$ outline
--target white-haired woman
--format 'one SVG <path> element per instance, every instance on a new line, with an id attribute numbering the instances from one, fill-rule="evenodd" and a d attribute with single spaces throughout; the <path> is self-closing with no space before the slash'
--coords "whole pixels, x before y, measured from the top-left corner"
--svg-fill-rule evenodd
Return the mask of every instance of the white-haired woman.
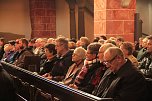
<path id="1" fill-rule="evenodd" d="M 73 83 L 76 77 L 80 71 L 83 65 L 85 57 L 86 51 L 84 48 L 80 47 L 79 47 L 75 49 L 72 56 L 72 62 L 73 60 L 74 64 L 72 64 L 69 68 L 67 73 L 63 81 L 62 82 L 63 84 L 68 85 Z"/>

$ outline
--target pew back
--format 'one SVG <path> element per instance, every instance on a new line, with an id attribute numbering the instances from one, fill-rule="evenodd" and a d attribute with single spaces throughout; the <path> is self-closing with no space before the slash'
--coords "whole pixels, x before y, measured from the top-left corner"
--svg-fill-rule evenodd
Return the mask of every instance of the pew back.
<path id="1" fill-rule="evenodd" d="M 71 88 L 62 84 L 60 84 L 57 82 L 50 80 L 47 79 L 40 76 L 29 71 L 18 67 L 11 64 L 7 63 L 3 61 L 1 63 L 6 71 L 10 74 L 11 74 L 15 81 L 15 82 L 17 89 L 18 92 L 17 92 L 20 96 L 29 101 L 114 101 L 110 98 L 100 98 L 84 92 L 77 90 Z"/>

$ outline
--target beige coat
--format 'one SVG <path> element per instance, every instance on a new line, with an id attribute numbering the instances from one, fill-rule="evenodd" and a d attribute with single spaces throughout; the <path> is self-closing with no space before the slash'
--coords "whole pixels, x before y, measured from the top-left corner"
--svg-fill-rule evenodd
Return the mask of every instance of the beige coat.
<path id="1" fill-rule="evenodd" d="M 81 67 L 82 69 L 83 63 L 82 61 L 78 66 L 75 64 L 75 63 L 70 66 L 64 80 L 62 82 L 66 85 L 72 84 L 74 81 L 76 77 L 80 71 Z"/>

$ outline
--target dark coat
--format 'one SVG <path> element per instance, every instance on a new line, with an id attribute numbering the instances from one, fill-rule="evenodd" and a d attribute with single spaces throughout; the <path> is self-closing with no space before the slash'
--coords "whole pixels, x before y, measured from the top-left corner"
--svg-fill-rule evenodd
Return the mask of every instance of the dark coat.
<path id="1" fill-rule="evenodd" d="M 145 54 L 145 55 L 140 64 L 138 67 L 146 77 L 151 78 L 152 78 L 152 54 L 149 53 Z"/>
<path id="2" fill-rule="evenodd" d="M 4 52 L 5 54 L 4 49 L 4 45 L 2 46 L 0 46 L 0 61 L 2 59 Z"/>
<path id="3" fill-rule="evenodd" d="M 146 53 L 146 49 L 144 48 L 143 48 L 138 52 L 137 56 L 137 60 L 140 61 L 141 61 Z"/>
<path id="4" fill-rule="evenodd" d="M 101 65 L 99 61 L 97 61 L 88 65 L 90 67 L 86 67 L 88 68 L 87 72 L 84 77 L 84 79 L 80 80 L 81 76 L 79 79 L 79 75 L 76 79 L 77 82 L 77 79 L 79 83 L 80 81 L 79 85 L 76 81 L 75 83 L 78 87 L 78 89 L 89 93 L 92 92 L 92 91 L 94 87 L 95 86 L 91 84 L 90 81 L 93 75 L 95 75 L 97 69 L 100 68 Z"/>
<path id="5" fill-rule="evenodd" d="M 69 68 L 73 63 L 72 61 L 72 57 L 73 51 L 69 50 L 71 51 L 67 51 L 69 52 L 62 57 L 58 57 L 58 58 L 54 65 L 50 74 L 53 78 L 51 79 L 58 81 L 59 81 L 63 80 Z"/>
<path id="6" fill-rule="evenodd" d="M 146 95 L 146 82 L 144 77 L 140 71 L 137 71 L 137 69 L 131 66 L 133 65 L 131 63 L 128 59 L 127 61 L 115 74 L 113 73 L 108 69 L 105 73 L 98 86 L 93 93 L 95 95 L 104 98 L 112 98 L 119 99 L 121 101 L 145 101 L 144 99 Z"/>
<path id="7" fill-rule="evenodd" d="M 0 66 L 0 101 L 17 101 L 16 98 L 17 98 L 16 95 L 13 81 L 9 74 L 3 69 L 1 65 Z"/>
<path id="8" fill-rule="evenodd" d="M 17 59 L 14 63 L 15 65 L 19 67 L 24 68 L 24 64 L 25 66 L 24 61 L 26 56 L 33 56 L 34 55 L 33 52 L 27 49 L 22 50 L 19 54 L 18 53 Z"/>
<path id="9" fill-rule="evenodd" d="M 42 75 L 46 73 L 52 72 L 51 71 L 54 65 L 57 60 L 57 57 L 55 56 L 50 60 L 46 59 L 42 65 L 42 69 L 43 68 L 40 72 L 39 74 Z"/>

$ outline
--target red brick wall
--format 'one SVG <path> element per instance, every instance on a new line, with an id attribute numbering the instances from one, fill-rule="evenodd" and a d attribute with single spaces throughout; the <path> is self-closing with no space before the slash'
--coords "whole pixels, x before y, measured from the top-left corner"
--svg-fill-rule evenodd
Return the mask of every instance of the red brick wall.
<path id="1" fill-rule="evenodd" d="M 121 5 L 121 0 L 95 0 L 95 17 L 94 21 L 95 27 L 95 36 L 98 36 L 102 34 L 107 36 L 108 37 L 114 36 L 115 37 L 120 36 L 124 37 L 126 41 L 134 41 L 134 15 L 136 7 L 136 0 L 131 0 L 130 6 L 126 8 L 122 8 Z M 104 17 L 103 15 L 104 13 Z"/>
<path id="2" fill-rule="evenodd" d="M 31 26 L 32 30 L 31 37 L 33 38 L 37 37 L 36 38 L 40 37 L 44 38 L 44 37 L 48 38 L 49 37 L 56 37 L 56 13 L 55 0 L 29 0 L 30 6 L 30 12 L 31 22 Z"/>

